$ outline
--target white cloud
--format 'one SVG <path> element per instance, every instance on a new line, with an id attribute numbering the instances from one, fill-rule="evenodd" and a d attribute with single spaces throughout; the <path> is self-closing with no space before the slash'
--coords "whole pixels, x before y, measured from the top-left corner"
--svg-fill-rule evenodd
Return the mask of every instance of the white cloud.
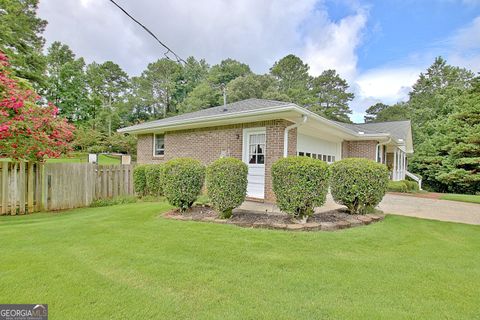
<path id="1" fill-rule="evenodd" d="M 475 71 L 480 71 L 480 16 L 479 16 L 466 26 L 455 32 L 453 36 L 446 41 L 449 48 L 447 56 L 448 61 L 453 64 L 472 69 Z"/>
<path id="2" fill-rule="evenodd" d="M 310 65 L 312 75 L 317 75 L 327 69 L 335 69 L 340 75 L 348 80 L 352 80 L 355 76 L 357 71 L 357 57 L 356 50 L 360 43 L 362 32 L 365 27 L 367 19 L 367 12 L 363 9 L 359 9 L 354 15 L 346 16 L 337 23 L 328 21 L 322 13 L 317 15 L 318 19 L 311 33 L 306 37 L 305 52 L 305 59 Z"/>
<path id="3" fill-rule="evenodd" d="M 358 86 L 358 93 L 361 98 L 370 98 L 379 99 L 386 103 L 393 103 L 405 99 L 412 86 L 418 78 L 420 71 L 419 69 L 406 67 L 407 68 L 390 68 L 369 70 L 358 77 L 355 82 Z"/>
<path id="4" fill-rule="evenodd" d="M 162 41 L 184 58 L 192 55 L 198 58 L 205 58 L 212 64 L 229 57 L 248 63 L 257 72 L 266 72 L 275 60 L 289 53 L 299 54 L 302 47 L 302 33 L 299 27 L 311 16 L 317 1 L 313 0 L 296 1 L 282 0 L 247 0 L 239 1 L 207 0 L 203 1 L 171 0 L 157 1 L 139 0 L 135 1 L 117 0 L 120 4 L 152 30 Z M 96 60 L 112 60 L 118 63 L 131 74 L 138 74 L 150 62 L 163 57 L 164 50 L 142 29 L 130 20 L 108 1 L 74 0 L 45 0 L 40 2 L 39 15 L 49 21 L 45 34 L 48 42 L 58 40 L 70 45 L 78 55 L 83 56 L 89 61 Z"/>
<path id="5" fill-rule="evenodd" d="M 240 1 L 206 0 L 202 1 L 172 0 L 157 1 L 139 0 L 135 1 L 117 0 L 118 3 L 147 26 L 164 42 L 184 58 L 192 55 L 198 58 L 206 58 L 209 63 L 214 64 L 228 57 L 234 58 L 249 64 L 255 72 L 264 73 L 278 59 L 290 53 L 301 56 L 311 67 L 312 74 L 316 75 L 325 69 L 334 68 L 344 77 L 350 79 L 355 75 L 357 62 L 355 51 L 360 42 L 361 34 L 367 19 L 367 12 L 354 1 L 348 4 L 355 13 L 336 22 L 329 19 L 326 7 L 322 5 L 323 0 L 304 0 L 300 1 L 280 0 L 244 0 Z M 40 2 L 39 16 L 49 21 L 45 34 L 48 43 L 58 40 L 67 44 L 80 56 L 84 56 L 88 62 L 112 60 L 118 63 L 131 74 L 139 74 L 148 63 L 163 57 L 164 50 L 142 29 L 129 19 L 109 1 L 77 0 L 45 0 Z"/>

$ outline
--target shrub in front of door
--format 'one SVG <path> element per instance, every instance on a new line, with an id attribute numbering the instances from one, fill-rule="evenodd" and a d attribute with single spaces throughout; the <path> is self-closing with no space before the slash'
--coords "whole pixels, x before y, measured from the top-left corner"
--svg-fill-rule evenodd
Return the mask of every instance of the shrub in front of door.
<path id="1" fill-rule="evenodd" d="M 207 191 L 210 201 L 213 206 L 219 213 L 221 218 L 230 218 L 232 214 L 232 210 L 240 205 L 245 200 L 247 189 L 247 184 L 248 166 L 240 160 L 235 158 L 220 158 L 208 166 L 206 172 L 206 183 Z"/>
<path id="2" fill-rule="evenodd" d="M 325 203 L 328 190 L 329 173 L 328 166 L 325 162 L 308 157 L 286 157 L 275 162 L 272 167 L 273 190 L 276 196 L 277 204 L 281 210 L 293 216 L 293 218 L 306 222 L 307 218 L 314 213 L 314 208 L 322 205 Z"/>
<path id="3" fill-rule="evenodd" d="M 336 202 L 347 207 L 351 214 L 363 214 L 367 213 L 380 203 L 387 190 L 389 179 L 389 173 L 388 168 L 384 165 L 371 160 L 360 158 L 348 158 L 343 160 L 335 162 L 330 166 L 331 172 L 330 184 L 332 196 Z"/>
<path id="4" fill-rule="evenodd" d="M 181 212 L 183 212 L 190 208 L 200 193 L 203 185 L 205 173 L 205 167 L 197 160 L 189 158 L 177 158 L 166 162 L 162 171 L 162 180 L 164 184 L 164 194 L 170 204 L 179 208 Z"/>

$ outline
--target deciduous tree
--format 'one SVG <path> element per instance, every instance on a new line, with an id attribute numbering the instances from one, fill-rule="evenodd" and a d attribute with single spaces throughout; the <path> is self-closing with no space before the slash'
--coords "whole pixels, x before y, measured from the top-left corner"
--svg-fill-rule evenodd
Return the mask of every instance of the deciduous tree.
<path id="1" fill-rule="evenodd" d="M 58 157 L 70 149 L 70 142 L 73 137 L 73 126 L 67 123 L 66 119 L 58 117 L 58 108 L 52 104 L 45 106 L 39 105 L 40 97 L 31 89 L 26 81 L 22 82 L 12 76 L 6 56 L 0 51 L 0 156 L 17 160 L 27 160 L 40 161 L 47 157 Z"/>

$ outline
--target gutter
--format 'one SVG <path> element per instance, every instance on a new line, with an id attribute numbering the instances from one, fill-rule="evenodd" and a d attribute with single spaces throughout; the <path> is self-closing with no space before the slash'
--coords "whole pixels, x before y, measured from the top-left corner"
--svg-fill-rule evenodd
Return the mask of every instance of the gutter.
<path id="1" fill-rule="evenodd" d="M 290 130 L 299 127 L 307 122 L 308 118 L 304 113 L 302 116 L 302 121 L 291 125 L 286 127 L 284 133 L 284 157 L 287 157 L 288 153 L 288 135 Z"/>

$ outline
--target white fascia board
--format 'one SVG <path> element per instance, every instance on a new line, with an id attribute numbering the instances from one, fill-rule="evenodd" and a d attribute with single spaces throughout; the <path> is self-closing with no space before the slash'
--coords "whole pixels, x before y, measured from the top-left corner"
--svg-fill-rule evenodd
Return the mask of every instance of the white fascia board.
<path id="1" fill-rule="evenodd" d="M 118 129 L 117 131 L 121 133 L 141 134 L 161 131 L 163 132 L 180 128 L 183 129 L 188 129 L 188 125 L 191 125 L 210 122 L 221 122 L 219 121 L 243 117 L 257 116 L 292 111 L 294 111 L 309 118 L 316 120 L 328 126 L 332 127 L 358 139 L 359 140 L 371 140 L 372 138 L 385 139 L 389 138 L 391 134 L 384 134 L 380 133 L 376 134 L 360 134 L 357 132 L 344 127 L 332 121 L 322 117 L 310 111 L 293 104 L 277 106 L 255 110 L 251 110 L 221 115 L 215 115 L 183 120 L 178 120 L 164 123 L 159 125 L 154 122 Z"/>
<path id="2" fill-rule="evenodd" d="M 196 124 L 211 121 L 218 121 L 225 120 L 242 117 L 243 116 L 251 116 L 262 115 L 272 113 L 272 111 L 279 112 L 288 111 L 293 110 L 291 105 L 287 105 L 283 106 L 278 106 L 256 110 L 251 110 L 233 113 L 222 115 L 215 115 L 183 120 L 178 120 L 164 123 L 159 125 L 153 122 L 151 124 L 147 123 L 144 125 L 138 125 L 119 129 L 116 131 L 123 133 L 131 133 L 135 134 L 148 133 L 161 129 L 162 131 L 166 131 L 169 129 L 174 129 L 179 126 L 185 126 L 191 124 Z M 134 128 L 138 126 L 138 129 Z"/>

